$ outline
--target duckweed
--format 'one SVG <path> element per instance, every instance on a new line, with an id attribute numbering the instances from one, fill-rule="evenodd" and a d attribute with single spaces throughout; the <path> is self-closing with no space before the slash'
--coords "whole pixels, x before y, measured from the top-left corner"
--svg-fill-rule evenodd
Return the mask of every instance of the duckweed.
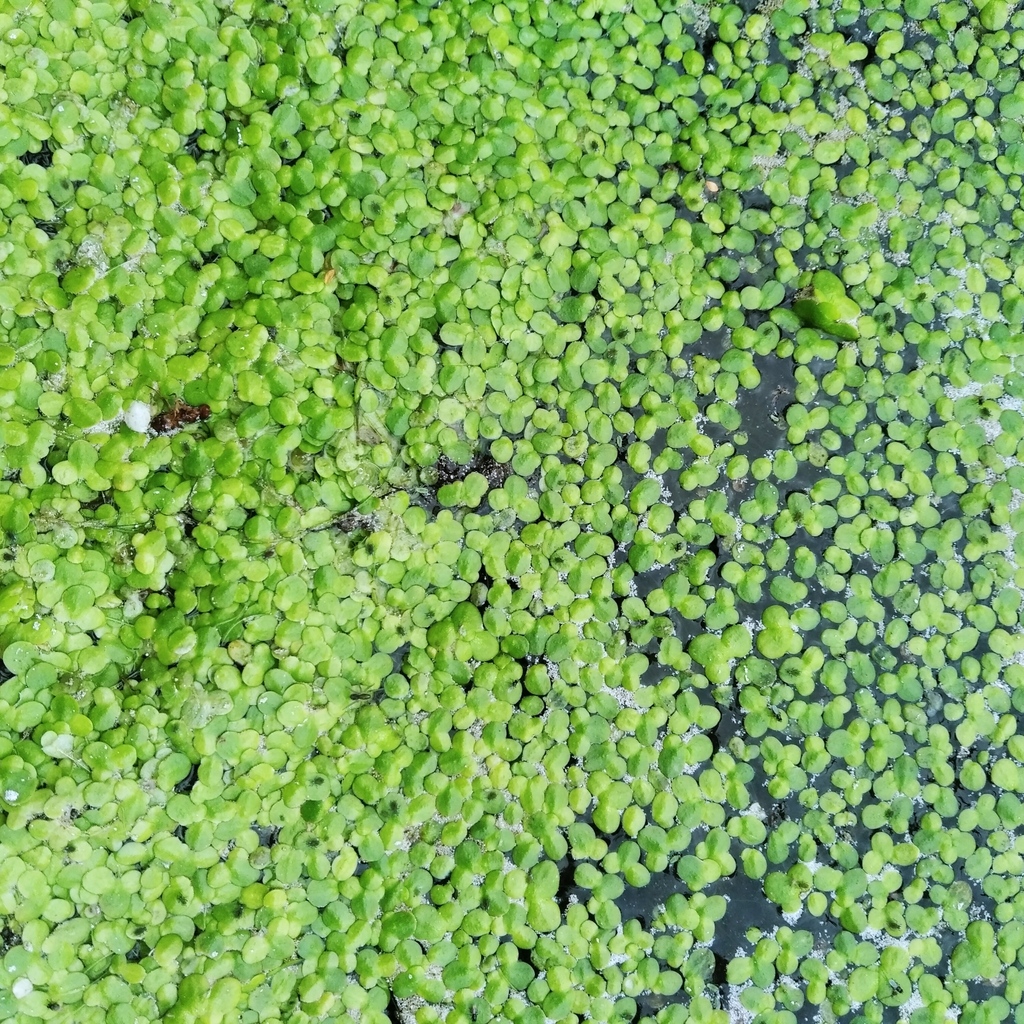
<path id="1" fill-rule="evenodd" d="M 611 0 L 149 4 L 22 2 L 0 9 L 0 898 L 0 1016 L 21 1021 L 249 1021 L 790 1024 L 797 1019 L 985 1023 L 1021 1018 L 1021 661 L 1024 254 L 1021 213 L 1024 15 L 1008 3 Z"/>

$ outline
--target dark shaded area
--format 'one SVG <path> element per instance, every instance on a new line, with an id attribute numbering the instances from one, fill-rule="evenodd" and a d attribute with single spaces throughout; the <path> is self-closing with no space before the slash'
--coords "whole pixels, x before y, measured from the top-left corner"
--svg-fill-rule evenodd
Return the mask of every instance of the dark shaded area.
<path id="1" fill-rule="evenodd" d="M 730 959 L 717 953 L 714 953 L 714 965 L 710 979 L 713 984 L 723 988 L 727 983 L 727 971 L 729 960 Z"/>
<path id="2" fill-rule="evenodd" d="M 392 989 L 389 993 L 389 997 L 387 1005 L 385 1009 L 385 1013 L 391 1024 L 402 1024 L 396 997 Z"/>
<path id="3" fill-rule="evenodd" d="M 483 475 L 491 488 L 500 487 L 511 474 L 512 470 L 510 465 L 497 462 L 489 454 L 478 453 L 468 465 L 460 465 L 443 454 L 434 466 L 436 473 L 436 486 L 442 486 L 463 480 L 473 472 Z"/>
<path id="4" fill-rule="evenodd" d="M 132 948 L 125 954 L 126 961 L 130 963 L 136 963 L 144 959 L 149 956 L 151 951 L 149 946 L 141 941 L 136 941 Z"/>
<path id="5" fill-rule="evenodd" d="M 250 827 L 257 834 L 259 841 L 259 846 L 264 847 L 271 847 L 276 843 L 280 832 L 280 828 L 276 826 L 263 826 L 254 824 Z"/>
<path id="6" fill-rule="evenodd" d="M 559 879 L 559 887 L 555 899 L 563 915 L 570 904 L 570 896 L 575 896 L 577 902 L 585 903 L 589 898 L 588 891 L 577 886 L 574 879 L 577 863 L 571 853 L 560 862 Z"/>
<path id="7" fill-rule="evenodd" d="M 858 26 L 858 31 L 856 34 L 856 40 L 864 45 L 867 50 L 867 54 L 864 58 L 860 59 L 851 60 L 851 66 L 856 68 L 861 71 L 869 65 L 877 62 L 876 43 L 876 35 L 865 26 Z"/>
<path id="8" fill-rule="evenodd" d="M 394 674 L 401 674 L 403 669 L 406 658 L 412 648 L 411 643 L 406 642 L 391 653 Z"/>
<path id="9" fill-rule="evenodd" d="M 0 953 L 5 953 L 14 946 L 22 945 L 22 937 L 20 933 L 15 931 L 9 926 L 5 925 L 0 931 Z"/>
<path id="10" fill-rule="evenodd" d="M 743 714 L 735 700 L 735 689 L 734 698 L 728 706 L 724 707 L 719 703 L 720 721 L 710 734 L 713 741 L 719 749 L 727 747 L 730 740 L 735 736 L 744 734 Z M 748 792 L 751 784 L 747 783 Z"/>
<path id="11" fill-rule="evenodd" d="M 784 418 L 785 407 L 792 403 L 797 384 L 792 360 L 755 356 L 754 363 L 762 378 L 759 386 L 753 391 L 741 391 L 736 405 L 742 419 L 740 430 L 748 435 L 747 443 L 737 449 L 751 461 L 790 446 L 786 438 L 787 428 Z M 811 468 L 819 479 L 823 471 Z M 807 465 L 801 462 L 801 469 Z"/>
<path id="12" fill-rule="evenodd" d="M 21 155 L 20 159 L 24 165 L 36 165 L 44 168 L 48 168 L 52 165 L 53 159 L 53 151 L 46 140 L 40 143 L 40 147 L 38 151 L 27 151 Z"/>
<path id="13" fill-rule="evenodd" d="M 174 792 L 178 794 L 189 794 L 198 779 L 198 765 L 193 764 L 187 776 L 174 786 Z"/>
<path id="14" fill-rule="evenodd" d="M 371 532 L 376 528 L 377 521 L 375 515 L 362 513 L 353 510 L 344 514 L 332 522 L 332 527 L 343 533 L 353 535 Z"/>
<path id="15" fill-rule="evenodd" d="M 198 524 L 196 519 L 192 512 L 185 508 L 179 515 L 179 521 L 186 536 L 192 538 L 194 530 Z"/>
<path id="16" fill-rule="evenodd" d="M 758 210 L 769 212 L 773 209 L 774 205 L 761 188 L 755 188 L 745 191 L 743 194 L 745 208 Z"/>
<path id="17" fill-rule="evenodd" d="M 684 618 L 676 609 L 672 608 L 665 613 L 675 628 L 673 633 L 685 646 L 691 640 L 705 632 L 699 620 Z"/>
<path id="18" fill-rule="evenodd" d="M 520 962 L 526 963 L 536 975 L 541 974 L 541 969 L 534 960 L 533 953 L 533 947 L 524 948 L 517 945 L 518 958 Z"/>
<path id="19" fill-rule="evenodd" d="M 653 922 L 655 908 L 664 904 L 675 893 L 689 894 L 688 886 L 673 873 L 666 871 L 653 874 L 644 889 L 627 888 L 616 903 L 625 921 L 643 916 L 646 921 Z"/>
<path id="20" fill-rule="evenodd" d="M 733 875 L 707 886 L 704 891 L 707 895 L 720 894 L 728 897 L 729 904 L 726 916 L 716 927 L 715 941 L 712 948 L 728 959 L 734 957 L 736 947 L 746 943 L 745 933 L 747 929 L 754 927 L 767 931 L 785 924 L 781 910 L 764 896 L 762 880 L 749 878 L 739 866 Z M 807 919 L 806 915 L 800 923 L 802 927 Z"/>

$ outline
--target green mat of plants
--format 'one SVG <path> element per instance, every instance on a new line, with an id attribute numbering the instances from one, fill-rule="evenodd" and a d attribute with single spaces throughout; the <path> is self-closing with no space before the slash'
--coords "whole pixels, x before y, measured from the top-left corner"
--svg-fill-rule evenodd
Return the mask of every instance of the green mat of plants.
<path id="1" fill-rule="evenodd" d="M 1005 0 L 632 0 L 0 1 L 0 1020 L 78 1024 L 687 1024 L 1024 1024 L 1024 629 L 1024 208 L 1024 12 Z"/>

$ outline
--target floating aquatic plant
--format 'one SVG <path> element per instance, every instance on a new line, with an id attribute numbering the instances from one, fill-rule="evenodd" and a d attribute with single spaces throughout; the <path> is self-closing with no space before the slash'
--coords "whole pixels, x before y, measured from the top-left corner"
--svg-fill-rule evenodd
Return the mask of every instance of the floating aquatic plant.
<path id="1" fill-rule="evenodd" d="M 0 1016 L 21 1020 L 439 1022 L 578 1020 L 786 1024 L 812 1007 L 820 1019 L 997 1022 L 1019 1012 L 1021 745 L 1022 434 L 1021 14 L 1008 3 L 672 3 L 370 2 L 78 5 L 59 0 L 0 8 L 0 700 Z"/>

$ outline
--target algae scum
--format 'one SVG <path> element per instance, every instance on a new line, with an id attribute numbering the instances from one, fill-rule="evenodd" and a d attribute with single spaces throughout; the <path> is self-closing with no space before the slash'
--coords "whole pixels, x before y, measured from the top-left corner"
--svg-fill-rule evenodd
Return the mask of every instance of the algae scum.
<path id="1" fill-rule="evenodd" d="M 1024 636 L 1020 628 L 1024 543 L 1024 210 L 1024 14 L 1006 3 L 610 2 L 80 3 L 3 0 L 0 20 L 0 1019 L 97 1024 L 620 1022 L 718 1024 L 985 1024 L 1024 1019 L 1024 805 Z"/>

